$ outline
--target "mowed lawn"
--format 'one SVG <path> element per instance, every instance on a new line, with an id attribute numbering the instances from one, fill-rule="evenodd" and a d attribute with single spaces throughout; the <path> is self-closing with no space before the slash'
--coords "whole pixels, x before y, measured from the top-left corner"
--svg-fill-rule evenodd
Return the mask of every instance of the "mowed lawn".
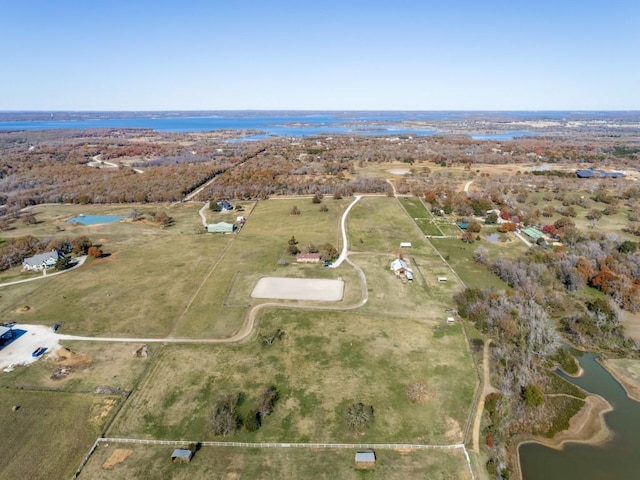
<path id="1" fill-rule="evenodd" d="M 16 390 L 0 390 L 0 448 L 5 453 L 0 456 L 0 477 L 4 479 L 22 479 L 37 480 L 66 479 L 71 477 L 109 418 L 119 399 L 105 395 L 75 394 L 59 392 Z"/>
<path id="2" fill-rule="evenodd" d="M 462 450 L 391 451 L 387 450 L 376 450 L 376 468 L 372 470 L 356 470 L 354 460 L 356 449 L 333 450 L 328 449 L 278 448 L 263 449 L 255 448 L 202 447 L 188 464 L 181 463 L 171 464 L 169 458 L 174 447 L 110 443 L 108 447 L 102 444 L 94 454 L 80 475 L 80 480 L 155 480 L 160 478 L 168 480 L 250 479 L 296 480 L 301 479 L 354 480 L 358 479 L 403 480 L 417 478 L 452 480 L 466 480 L 471 478 Z M 127 458 L 108 469 L 102 467 L 111 465 L 110 459 L 121 456 L 123 450 Z"/>

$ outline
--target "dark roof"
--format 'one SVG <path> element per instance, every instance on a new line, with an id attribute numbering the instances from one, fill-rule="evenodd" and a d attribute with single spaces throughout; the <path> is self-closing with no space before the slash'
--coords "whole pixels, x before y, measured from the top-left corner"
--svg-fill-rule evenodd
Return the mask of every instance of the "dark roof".
<path id="1" fill-rule="evenodd" d="M 606 177 L 611 178 L 620 178 L 625 176 L 624 172 L 611 171 L 607 171 L 599 169 L 581 169 L 576 171 L 577 178 L 602 178 Z"/>

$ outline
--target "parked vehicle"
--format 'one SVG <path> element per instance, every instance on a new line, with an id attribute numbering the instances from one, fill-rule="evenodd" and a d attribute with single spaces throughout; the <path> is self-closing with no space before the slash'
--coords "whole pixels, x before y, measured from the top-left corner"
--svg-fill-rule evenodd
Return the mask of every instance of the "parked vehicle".
<path id="1" fill-rule="evenodd" d="M 32 352 L 32 357 L 36 358 L 41 356 L 47 351 L 47 347 L 38 347 L 37 349 Z"/>

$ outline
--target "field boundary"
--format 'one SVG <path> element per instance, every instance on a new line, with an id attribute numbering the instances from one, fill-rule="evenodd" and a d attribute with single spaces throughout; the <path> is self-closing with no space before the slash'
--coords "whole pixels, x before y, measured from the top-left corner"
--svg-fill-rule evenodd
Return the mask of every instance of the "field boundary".
<path id="1" fill-rule="evenodd" d="M 103 443 L 154 445 L 181 446 L 194 444 L 200 447 L 204 446 L 213 447 L 258 448 L 296 448 L 319 449 L 366 449 L 414 451 L 427 450 L 462 450 L 471 479 L 476 480 L 472 469 L 469 455 L 464 443 L 447 445 L 408 444 L 348 443 L 313 443 L 259 442 L 255 443 L 243 442 L 204 441 L 170 440 L 161 440 L 111 437 L 99 437 L 85 457 L 82 463 L 72 478 L 77 479 L 86 464 L 99 445 Z"/>

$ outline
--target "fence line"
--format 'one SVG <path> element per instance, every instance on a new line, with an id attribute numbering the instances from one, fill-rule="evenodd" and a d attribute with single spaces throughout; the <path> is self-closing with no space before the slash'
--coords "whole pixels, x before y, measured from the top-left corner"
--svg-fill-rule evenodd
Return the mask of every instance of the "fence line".
<path id="1" fill-rule="evenodd" d="M 73 480 L 77 479 L 87 462 L 98 446 L 102 439 L 101 437 L 98 437 L 89 451 L 85 456 L 76 471 L 72 477 L 72 480 Z"/>
<path id="2" fill-rule="evenodd" d="M 452 449 L 465 449 L 464 444 L 440 445 L 413 444 L 371 443 L 307 443 L 285 442 L 255 442 L 257 443 L 243 442 L 203 441 L 175 440 L 162 440 L 129 438 L 108 437 L 104 438 L 99 438 L 95 443 L 128 443 L 132 444 L 182 446 L 192 444 L 197 444 L 203 446 L 228 447 L 261 448 L 307 448 L 311 449 L 318 448 L 351 449 L 358 448 L 367 449 L 396 450 L 420 450 L 439 449 L 443 450 Z"/>

